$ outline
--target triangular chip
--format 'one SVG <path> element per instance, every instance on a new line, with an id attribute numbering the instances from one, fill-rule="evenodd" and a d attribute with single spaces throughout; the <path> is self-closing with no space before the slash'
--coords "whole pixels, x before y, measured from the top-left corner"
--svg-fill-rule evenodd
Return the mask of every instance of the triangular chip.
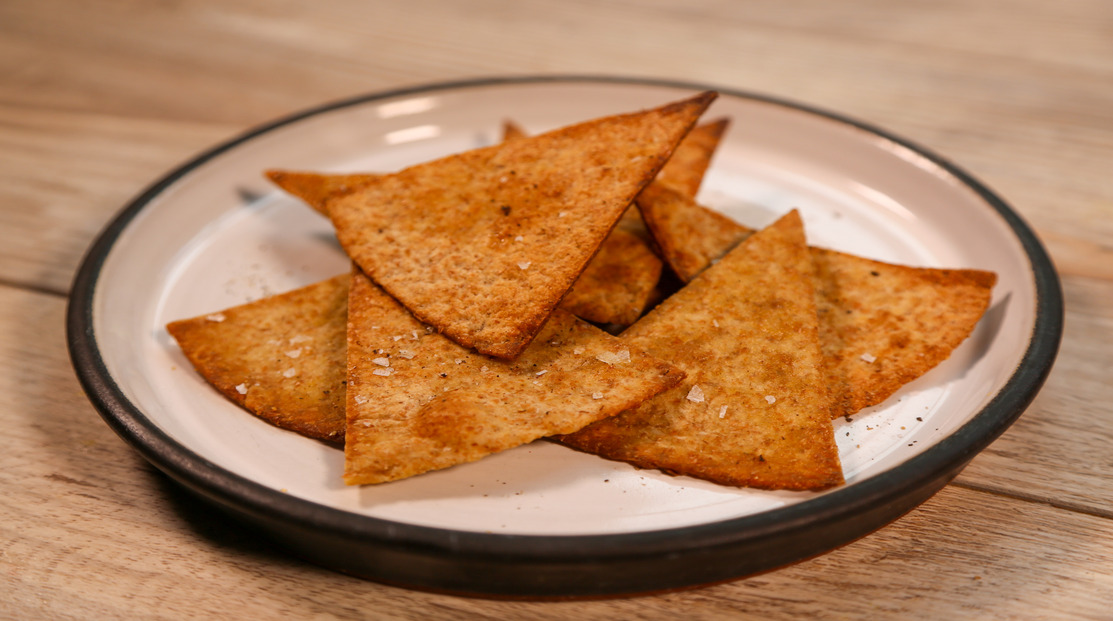
<path id="1" fill-rule="evenodd" d="M 832 417 L 848 416 L 864 408 L 883 402 L 902 386 L 919 377 L 949 357 L 954 349 L 968 337 L 989 306 L 997 275 L 983 270 L 919 268 L 885 263 L 830 250 L 813 248 L 812 254 L 816 269 L 817 303 L 820 315 L 820 334 L 827 367 L 827 383 L 832 392 Z"/>
<path id="2" fill-rule="evenodd" d="M 687 135 L 674 154 L 658 174 L 655 181 L 672 187 L 692 197 L 697 196 L 707 169 L 723 135 L 729 126 L 729 119 L 721 119 L 694 127 Z"/>
<path id="3" fill-rule="evenodd" d="M 363 271 L 421 319 L 464 346 L 504 358 L 514 358 L 529 344 L 635 196 L 655 175 L 716 94 L 705 94 L 648 111 L 604 118 L 451 156 L 379 177 L 356 190 L 329 200 L 327 208 L 342 246 Z"/>
<path id="4" fill-rule="evenodd" d="M 350 192 L 375 179 L 379 175 L 366 173 L 342 174 L 325 174 L 309 172 L 278 170 L 269 170 L 264 173 L 273 182 L 287 192 L 301 199 L 318 212 L 327 216 L 326 203 L 332 198 Z"/>
<path id="5" fill-rule="evenodd" d="M 694 198 L 700 189 L 706 171 L 722 137 L 729 125 L 729 119 L 722 119 L 694 127 L 684 139 L 649 187 L 656 185 L 666 185 L 681 193 Z M 651 244 L 654 242 L 637 207 L 631 206 L 619 222 L 618 227 L 641 237 Z"/>
<path id="6" fill-rule="evenodd" d="M 527 137 L 528 135 L 523 128 L 514 122 L 506 119 L 503 124 L 503 132 L 502 139 L 504 141 Z"/>
<path id="7" fill-rule="evenodd" d="M 682 281 L 687 282 L 752 233 L 753 229 L 741 226 L 726 216 L 698 204 L 693 197 L 678 189 L 664 184 L 652 184 L 639 195 L 637 206 L 663 259 Z"/>
<path id="8" fill-rule="evenodd" d="M 353 273 L 349 304 L 347 427 L 344 479 L 349 485 L 385 482 L 467 462 L 553 434 L 569 432 L 633 406 L 680 381 L 683 372 L 560 310 L 555 311 L 536 340 L 512 362 L 469 351 L 425 326 L 358 270 Z"/>
<path id="9" fill-rule="evenodd" d="M 649 247 L 643 239 L 622 229 L 617 228 L 612 231 L 561 303 L 562 308 L 584 319 L 613 328 L 625 328 L 637 320 L 645 309 L 662 273 L 663 265 L 661 260 Z"/>
<path id="10" fill-rule="evenodd" d="M 621 330 L 637 320 L 653 299 L 663 268 L 662 262 L 650 246 L 649 238 L 637 209 L 631 205 L 563 300 L 561 306 L 580 317 L 605 326 L 609 330 Z M 678 145 L 670 159 L 643 192 L 662 182 L 695 195 L 729 121 L 724 119 L 694 127 Z M 511 120 L 503 123 L 503 141 L 526 137 L 524 130 Z"/>
<path id="11" fill-rule="evenodd" d="M 989 305 L 996 276 L 991 272 L 969 269 L 920 268 L 885 263 L 827 249 L 811 248 L 816 270 L 816 286 L 820 323 L 820 333 L 832 398 L 832 417 L 846 416 L 885 400 L 902 386 L 944 361 L 971 332 Z M 689 280 L 754 232 L 677 191 L 655 185 L 639 195 L 639 206 L 669 266 L 684 280 Z"/>
<path id="12" fill-rule="evenodd" d="M 257 416 L 279 427 L 313 438 L 335 443 L 344 442 L 345 420 L 344 413 L 348 276 L 342 275 L 310 286 L 211 314 L 170 323 L 167 328 L 197 371 L 221 393 Z"/>
<path id="13" fill-rule="evenodd" d="M 686 380 L 632 410 L 557 439 L 565 444 L 605 457 L 725 484 L 772 489 L 822 489 L 842 483 L 843 477 L 829 412 L 829 396 L 823 380 L 823 360 L 819 345 L 811 260 L 799 215 L 795 211 L 749 239 L 623 333 L 622 340 L 655 356 L 665 356 L 688 374 Z"/>

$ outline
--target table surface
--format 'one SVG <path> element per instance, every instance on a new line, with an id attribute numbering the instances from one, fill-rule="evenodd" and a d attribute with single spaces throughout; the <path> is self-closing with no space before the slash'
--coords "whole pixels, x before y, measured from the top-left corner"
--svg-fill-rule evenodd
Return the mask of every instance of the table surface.
<path id="1" fill-rule="evenodd" d="M 1110 618 L 1113 603 L 1113 245 L 1113 4 L 1107 0 L 943 0 L 927 3 L 866 0 L 784 2 L 571 0 L 555 2 L 201 0 L 193 2 L 9 0 L 0 5 L 0 471 L 0 618 L 335 618 L 529 617 L 535 619 L 715 617 L 748 614 L 770 619 L 820 614 L 840 618 Z M 629 598 L 562 602 L 496 601 L 425 593 L 356 579 L 292 559 L 245 527 L 221 520 L 140 458 L 103 423 L 82 392 L 69 362 L 63 326 L 68 289 L 85 250 L 108 220 L 149 182 L 203 149 L 263 122 L 319 103 L 364 93 L 481 76 L 597 74 L 685 80 L 782 97 L 868 121 L 945 155 L 1001 194 L 1035 228 L 1060 270 L 1066 301 L 1066 327 L 1058 361 L 1041 393 L 1018 421 L 937 495 L 895 523 L 828 554 L 759 576 L 678 592 Z"/>

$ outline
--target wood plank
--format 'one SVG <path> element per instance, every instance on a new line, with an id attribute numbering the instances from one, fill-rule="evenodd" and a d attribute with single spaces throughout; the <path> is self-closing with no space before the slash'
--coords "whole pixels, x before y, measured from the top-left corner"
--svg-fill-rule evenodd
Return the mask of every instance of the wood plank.
<path id="1" fill-rule="evenodd" d="M 238 128 L 230 125 L 192 122 L 127 119 L 98 114 L 45 111 L 0 105 L 0 205 L 7 206 L 0 210 L 0 282 L 57 292 L 66 292 L 79 262 L 95 237 L 108 221 L 148 184 L 213 143 L 233 136 Z"/>

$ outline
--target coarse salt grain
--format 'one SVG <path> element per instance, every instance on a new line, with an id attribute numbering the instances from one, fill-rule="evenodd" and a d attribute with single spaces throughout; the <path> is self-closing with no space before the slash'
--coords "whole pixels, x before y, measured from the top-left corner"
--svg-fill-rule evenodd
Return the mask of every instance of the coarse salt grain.
<path id="1" fill-rule="evenodd" d="M 354 398 L 354 402 L 357 404 L 361 405 L 367 402 L 369 398 L 363 395 L 356 395 Z"/>
<path id="2" fill-rule="evenodd" d="M 285 352 L 285 356 L 292 358 L 298 358 L 302 352 L 302 348 L 291 350 Z"/>
<path id="3" fill-rule="evenodd" d="M 480 371 L 482 372 L 486 372 L 488 371 L 488 367 L 485 365 L 483 366 L 481 366 Z"/>
<path id="4" fill-rule="evenodd" d="M 718 415 L 720 419 L 725 418 L 726 413 L 728 408 L 728 406 L 724 405 L 720 407 L 719 415 Z"/>
<path id="5" fill-rule="evenodd" d="M 389 368 L 382 368 L 380 369 L 376 369 L 372 371 L 372 374 L 380 376 L 390 376 L 393 370 Z"/>
<path id="6" fill-rule="evenodd" d="M 568 212 L 564 211 L 560 211 L 559 213 L 558 211 L 558 218 L 562 218 L 568 215 Z"/>
<path id="7" fill-rule="evenodd" d="M 384 367 L 390 367 L 390 362 L 389 358 L 384 357 L 380 357 L 372 360 L 373 363 Z"/>
<path id="8" fill-rule="evenodd" d="M 312 341 L 313 339 L 312 337 L 305 335 L 297 335 L 289 339 L 289 344 L 293 345 L 304 342 Z"/>
<path id="9" fill-rule="evenodd" d="M 585 349 L 581 347 L 577 347 L 573 349 L 573 354 L 576 355 L 580 355 L 584 353 Z"/>
<path id="10" fill-rule="evenodd" d="M 772 395 L 768 395 L 764 397 L 768 404 L 772 404 L 776 402 L 776 397 Z"/>
<path id="11" fill-rule="evenodd" d="M 222 313 L 215 313 L 206 316 L 206 320 L 212 322 L 222 322 L 226 320 L 226 316 Z"/>
<path id="12" fill-rule="evenodd" d="M 455 364 L 461 364 L 465 361 L 462 359 L 457 358 L 456 360 L 455 358 Z"/>
<path id="13" fill-rule="evenodd" d="M 539 371 L 534 375 L 539 376 L 546 374 L 549 371 L 547 370 L 543 370 Z"/>
<path id="14" fill-rule="evenodd" d="M 604 396 L 602 392 L 595 392 L 592 394 L 592 398 L 596 400 L 602 399 Z"/>
<path id="15" fill-rule="evenodd" d="M 415 353 L 409 350 L 403 350 L 399 350 L 398 355 L 403 358 L 408 359 L 412 359 L 415 357 Z"/>
<path id="16" fill-rule="evenodd" d="M 721 326 L 720 325 L 718 321 L 714 319 L 712 321 L 713 326 L 717 328 Z"/>
<path id="17" fill-rule="evenodd" d="M 520 242 L 524 241 L 524 237 L 519 235 L 520 236 L 516 236 L 514 240 L 516 242 Z"/>
<path id="18" fill-rule="evenodd" d="M 523 262 L 520 262 L 517 264 L 520 269 L 524 270 L 529 268 L 532 262 L 526 261 Z"/>
<path id="19" fill-rule="evenodd" d="M 631 361 L 630 352 L 626 349 L 616 352 L 603 352 L 597 355 L 596 359 L 601 361 L 607 364 L 612 365 Z"/>
<path id="20" fill-rule="evenodd" d="M 404 337 L 400 335 L 395 335 L 397 336 L 392 336 L 392 338 L 394 341 L 398 341 L 402 339 Z"/>
<path id="21" fill-rule="evenodd" d="M 242 383 L 236 386 L 235 385 L 235 389 L 239 394 L 243 395 L 247 393 L 247 387 L 245 383 Z"/>
<path id="22" fill-rule="evenodd" d="M 876 357 L 869 353 L 865 353 L 860 356 L 861 360 L 868 363 L 872 363 L 876 361 Z"/>
<path id="23" fill-rule="evenodd" d="M 290 368 L 284 371 L 282 375 L 287 378 L 291 378 L 296 376 L 298 372 L 296 368 Z"/>
<path id="24" fill-rule="evenodd" d="M 697 385 L 693 385 L 686 397 L 690 401 L 698 403 L 705 401 L 705 396 L 701 388 Z"/>

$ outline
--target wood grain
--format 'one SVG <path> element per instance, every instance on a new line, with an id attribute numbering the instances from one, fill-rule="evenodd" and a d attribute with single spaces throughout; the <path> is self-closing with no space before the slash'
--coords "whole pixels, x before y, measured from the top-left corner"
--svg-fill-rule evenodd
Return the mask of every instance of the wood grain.
<path id="1" fill-rule="evenodd" d="M 692 0 L 525 2 L 217 0 L 182 2 L 13 0 L 0 6 L 0 450 L 0 618 L 536 618 L 855 618 L 1104 619 L 1113 606 L 1113 428 L 1113 241 L 1113 4 L 1105 0 L 943 0 L 933 3 Z M 84 397 L 69 365 L 62 327 L 68 286 L 87 246 L 121 206 L 164 172 L 217 142 L 289 112 L 351 95 L 479 76 L 576 73 L 607 74 L 684 80 L 783 97 L 869 121 L 952 159 L 999 193 L 1036 229 L 1063 275 L 1067 320 L 1060 357 L 1043 391 L 1021 419 L 936 497 L 889 527 L 824 556 L 748 579 L 679 592 L 615 600 L 543 603 L 478 600 L 417 592 L 349 578 L 296 560 L 240 524 L 228 523 L 150 467 L 109 430 Z"/>

